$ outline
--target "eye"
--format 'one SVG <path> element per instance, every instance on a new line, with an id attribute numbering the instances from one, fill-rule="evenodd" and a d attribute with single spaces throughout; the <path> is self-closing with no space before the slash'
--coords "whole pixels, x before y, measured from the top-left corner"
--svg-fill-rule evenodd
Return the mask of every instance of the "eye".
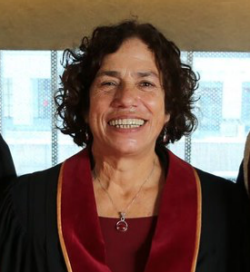
<path id="1" fill-rule="evenodd" d="M 114 86 L 118 85 L 114 82 L 110 81 L 104 81 L 103 83 L 102 81 L 100 85 L 103 86 Z"/>
<path id="2" fill-rule="evenodd" d="M 147 81 L 142 81 L 141 83 L 140 81 L 140 86 L 143 87 L 153 87 L 156 85 L 151 82 Z"/>
<path id="3" fill-rule="evenodd" d="M 108 92 L 115 90 L 116 90 L 119 85 L 119 81 L 118 83 L 117 81 L 108 79 L 109 80 L 104 80 L 99 83 L 99 89 L 103 91 Z"/>

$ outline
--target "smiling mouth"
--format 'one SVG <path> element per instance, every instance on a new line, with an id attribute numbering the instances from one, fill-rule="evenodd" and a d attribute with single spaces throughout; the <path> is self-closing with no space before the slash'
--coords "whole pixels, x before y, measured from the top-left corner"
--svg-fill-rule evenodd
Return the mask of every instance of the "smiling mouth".
<path id="1" fill-rule="evenodd" d="M 142 119 L 115 119 L 108 122 L 109 125 L 114 127 L 116 128 L 129 129 L 134 128 L 138 128 L 144 125 L 146 121 Z"/>

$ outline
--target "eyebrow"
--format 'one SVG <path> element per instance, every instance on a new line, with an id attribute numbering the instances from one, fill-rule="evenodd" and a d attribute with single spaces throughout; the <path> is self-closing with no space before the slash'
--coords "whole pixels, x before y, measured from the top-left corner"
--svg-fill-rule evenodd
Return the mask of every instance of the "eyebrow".
<path id="1" fill-rule="evenodd" d="M 114 77 L 118 77 L 120 76 L 120 72 L 116 71 L 109 70 L 105 70 L 103 71 L 99 71 L 96 76 L 97 77 L 106 76 L 104 75 Z"/>
<path id="2" fill-rule="evenodd" d="M 153 71 L 147 71 L 143 72 L 137 72 L 136 74 L 140 75 L 138 76 L 140 77 L 144 77 L 153 76 L 157 78 L 159 78 L 159 74 Z"/>
<path id="3" fill-rule="evenodd" d="M 109 70 L 102 70 L 104 71 L 99 71 L 96 76 L 97 77 L 106 76 L 104 75 L 108 76 L 115 77 L 119 78 L 121 75 L 121 73 L 117 71 Z M 153 71 L 141 71 L 133 73 L 135 74 L 139 77 L 146 77 L 153 76 L 157 78 L 159 78 L 159 77 L 158 73 L 157 73 Z"/>

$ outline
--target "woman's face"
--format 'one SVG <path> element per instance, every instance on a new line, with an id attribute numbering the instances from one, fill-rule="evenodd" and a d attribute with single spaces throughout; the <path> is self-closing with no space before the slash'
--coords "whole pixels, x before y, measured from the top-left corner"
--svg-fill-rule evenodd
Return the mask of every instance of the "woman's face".
<path id="1" fill-rule="evenodd" d="M 129 155 L 143 154 L 149 151 L 154 151 L 156 141 L 164 125 L 169 119 L 169 115 L 165 114 L 164 95 L 164 91 L 162 87 L 161 74 L 156 65 L 154 55 L 140 39 L 136 38 L 131 38 L 123 43 L 117 51 L 104 57 L 102 64 L 90 88 L 90 107 L 89 114 L 86 119 L 89 124 L 93 137 L 93 148 L 99 152 L 104 154 Z"/>

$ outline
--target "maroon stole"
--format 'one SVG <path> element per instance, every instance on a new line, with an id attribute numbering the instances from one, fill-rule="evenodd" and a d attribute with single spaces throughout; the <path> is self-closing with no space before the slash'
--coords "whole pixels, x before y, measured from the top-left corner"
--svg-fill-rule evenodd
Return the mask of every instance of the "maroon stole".
<path id="1" fill-rule="evenodd" d="M 177 157 L 169 151 L 167 151 L 169 155 L 169 167 L 162 197 L 155 234 L 152 242 L 150 254 L 146 265 L 145 272 L 195 272 L 196 266 L 200 239 L 201 223 L 201 191 L 199 178 L 195 170 L 187 163 Z M 89 156 L 87 148 L 70 158 L 63 163 L 60 173 L 58 185 L 57 205 L 58 213 L 58 229 L 61 246 L 68 272 L 111 272 L 105 263 L 105 246 L 100 227 L 96 206 L 93 189 Z"/>

